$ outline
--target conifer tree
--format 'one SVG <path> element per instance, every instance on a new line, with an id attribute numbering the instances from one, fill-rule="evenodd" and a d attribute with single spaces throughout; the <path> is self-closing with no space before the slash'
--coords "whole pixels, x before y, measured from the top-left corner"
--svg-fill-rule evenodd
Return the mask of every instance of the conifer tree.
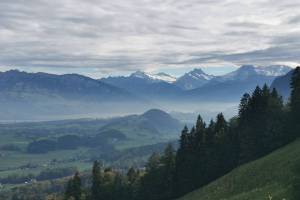
<path id="1" fill-rule="evenodd" d="M 81 200 L 82 192 L 81 184 L 81 180 L 78 172 L 76 172 L 73 178 L 68 181 L 66 190 L 65 195 L 65 200 L 70 200 L 68 199 L 73 198 L 75 200 Z"/>
<path id="2" fill-rule="evenodd" d="M 92 178 L 91 195 L 91 199 L 94 200 L 101 200 L 101 193 L 102 177 L 102 167 L 100 162 L 99 161 L 95 161 L 93 165 L 92 174 Z"/>
<path id="3" fill-rule="evenodd" d="M 292 91 L 291 92 L 290 105 L 292 125 L 291 126 L 293 135 L 291 136 L 294 138 L 299 137 L 300 135 L 300 67 L 297 67 L 294 71 L 292 77 L 291 83 L 291 87 Z"/>
<path id="4" fill-rule="evenodd" d="M 174 182 L 175 164 L 175 151 L 172 145 L 170 144 L 168 144 L 161 159 L 161 161 L 163 165 L 163 177 L 162 175 L 163 183 L 164 191 L 165 191 L 163 195 L 164 199 L 171 199 L 174 191 Z"/>

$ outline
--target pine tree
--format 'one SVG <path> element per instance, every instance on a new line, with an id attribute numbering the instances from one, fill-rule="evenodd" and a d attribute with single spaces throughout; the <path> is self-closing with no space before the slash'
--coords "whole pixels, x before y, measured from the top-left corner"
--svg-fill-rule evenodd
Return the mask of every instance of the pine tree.
<path id="1" fill-rule="evenodd" d="M 128 181 L 130 185 L 134 184 L 138 178 L 139 176 L 139 172 L 137 171 L 132 167 L 128 170 L 127 175 Z"/>
<path id="2" fill-rule="evenodd" d="M 121 173 L 116 172 L 114 179 L 113 184 L 111 191 L 112 200 L 118 200 L 123 199 L 125 200 L 129 198 L 129 191 L 126 182 L 124 178 Z"/>
<path id="3" fill-rule="evenodd" d="M 201 149 L 203 146 L 205 142 L 205 133 L 206 125 L 201 116 L 199 115 L 197 119 L 195 133 L 195 149 L 196 147 L 197 151 L 201 151 Z"/>
<path id="4" fill-rule="evenodd" d="M 285 120 L 284 117 L 282 96 L 281 98 L 274 88 L 271 92 L 267 85 L 264 85 L 263 88 L 257 87 L 251 96 L 245 94 L 241 100 L 238 119 L 238 129 L 237 127 L 239 133 L 238 137 L 240 142 L 240 162 L 242 163 L 250 161 L 258 158 L 266 154 L 285 143 L 286 141 L 283 136 Z"/>
<path id="5" fill-rule="evenodd" d="M 164 191 L 163 198 L 167 200 L 167 199 L 171 199 L 173 195 L 174 186 L 174 182 L 175 164 L 175 150 L 174 150 L 172 145 L 170 144 L 168 144 L 161 159 L 161 161 L 163 165 L 163 177 L 162 175 Z"/>
<path id="6" fill-rule="evenodd" d="M 193 168 L 193 163 L 192 163 L 194 159 L 192 144 L 193 144 L 192 139 L 194 137 L 192 137 L 195 132 L 195 128 L 192 128 L 191 133 L 188 130 L 187 126 L 185 126 L 181 134 L 180 140 L 179 143 L 179 148 L 177 152 L 176 159 L 176 164 L 174 180 L 175 180 L 175 192 L 177 197 L 181 196 L 189 191 L 193 188 L 194 188 L 193 183 L 193 175 L 194 177 Z"/>
<path id="7" fill-rule="evenodd" d="M 178 148 L 182 151 L 186 150 L 188 147 L 190 142 L 189 140 L 190 136 L 189 135 L 189 131 L 187 127 L 188 126 L 185 126 L 181 133 L 179 144 L 181 146 Z"/>
<path id="8" fill-rule="evenodd" d="M 290 104 L 291 115 L 292 125 L 292 133 L 293 133 L 292 137 L 295 138 L 300 136 L 300 67 L 297 67 L 294 71 L 292 76 L 291 85 L 291 89 L 292 89 L 291 93 Z"/>
<path id="9" fill-rule="evenodd" d="M 78 172 L 76 172 L 73 178 L 68 181 L 67 186 L 65 193 L 65 200 L 70 200 L 68 199 L 73 198 L 75 200 L 81 200 L 82 192 L 81 184 L 81 180 Z"/>
<path id="10" fill-rule="evenodd" d="M 100 163 L 101 162 L 95 161 L 93 165 L 92 174 L 92 178 L 91 195 L 91 199 L 94 200 L 100 200 L 102 199 L 101 194 L 102 176 L 102 167 Z"/>
<path id="11" fill-rule="evenodd" d="M 147 164 L 146 165 L 146 171 L 145 175 L 141 178 L 141 182 L 138 194 L 138 199 L 141 200 L 163 200 L 162 197 L 163 193 L 165 192 L 163 187 L 162 172 L 162 167 L 161 158 L 159 154 L 155 153 L 153 153 L 148 160 Z"/>
<path id="12" fill-rule="evenodd" d="M 140 172 L 132 167 L 128 170 L 127 174 L 128 186 L 129 187 L 128 190 L 129 195 L 128 199 L 132 200 L 137 198 L 138 194 L 139 183 L 140 179 Z"/>
<path id="13" fill-rule="evenodd" d="M 206 139 L 207 141 L 206 134 L 206 125 L 201 116 L 199 115 L 197 119 L 196 126 L 193 149 L 194 149 L 193 154 L 195 154 L 195 159 L 193 163 L 194 175 L 193 181 L 193 185 L 198 188 L 204 184 L 204 178 L 203 176 L 205 172 L 204 170 L 206 166 L 206 156 L 205 158 L 206 152 Z"/>

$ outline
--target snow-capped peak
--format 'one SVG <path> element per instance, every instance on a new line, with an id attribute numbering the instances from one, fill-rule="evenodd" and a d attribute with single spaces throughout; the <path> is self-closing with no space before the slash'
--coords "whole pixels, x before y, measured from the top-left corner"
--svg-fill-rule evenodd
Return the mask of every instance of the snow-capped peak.
<path id="1" fill-rule="evenodd" d="M 260 66 L 248 65 L 244 65 L 234 71 L 229 73 L 222 76 L 217 77 L 216 81 L 217 79 L 218 81 L 237 80 L 244 80 L 250 77 L 252 77 L 256 75 L 269 76 L 274 76 L 272 77 L 281 76 L 287 74 L 292 68 L 282 65 Z"/>
<path id="2" fill-rule="evenodd" d="M 142 79 L 146 79 L 150 81 L 158 82 L 162 81 L 170 83 L 172 83 L 176 81 L 176 78 L 168 74 L 164 73 L 159 73 L 155 74 L 143 72 L 142 71 L 138 71 L 136 72 L 132 74 L 131 73 L 131 77 L 141 78 Z"/>
<path id="3" fill-rule="evenodd" d="M 148 74 L 144 73 L 146 72 L 139 71 L 137 71 L 133 73 L 129 76 L 137 78 L 148 79 L 149 78 Z"/>
<path id="4" fill-rule="evenodd" d="M 288 72 L 292 70 L 292 68 L 288 66 L 282 65 L 271 65 L 269 66 L 260 66 L 255 68 L 255 70 L 258 74 L 268 76 L 282 76 L 288 73 Z"/>
<path id="5" fill-rule="evenodd" d="M 221 81 L 233 80 L 237 79 L 242 80 L 247 78 L 257 73 L 254 66 L 252 65 L 242 65 L 241 67 L 234 71 L 229 73 L 222 76 L 217 77 L 218 80 Z"/>
<path id="6" fill-rule="evenodd" d="M 195 69 L 189 72 L 178 78 L 175 84 L 185 90 L 189 90 L 197 88 L 202 86 L 215 77 L 213 75 L 209 75 L 202 71 L 203 70 L 199 68 L 195 68 Z"/>
<path id="7" fill-rule="evenodd" d="M 204 72 L 203 71 L 203 70 L 199 68 L 196 68 L 190 72 L 189 71 L 186 75 L 194 79 L 200 79 L 204 80 L 202 79 L 208 80 L 212 79 L 214 77 L 213 75 L 209 75 Z"/>

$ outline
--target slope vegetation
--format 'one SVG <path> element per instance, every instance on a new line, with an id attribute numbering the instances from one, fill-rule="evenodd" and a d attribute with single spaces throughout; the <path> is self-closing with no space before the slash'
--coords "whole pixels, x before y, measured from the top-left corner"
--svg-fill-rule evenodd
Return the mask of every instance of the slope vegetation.
<path id="1" fill-rule="evenodd" d="M 292 200 L 297 198 L 294 196 L 296 182 L 299 183 L 300 171 L 300 139 L 278 150 L 267 156 L 253 162 L 244 165 L 234 170 L 228 174 L 205 187 L 188 194 L 179 200 L 241 200 L 266 199 L 281 200 L 281 199 Z"/>

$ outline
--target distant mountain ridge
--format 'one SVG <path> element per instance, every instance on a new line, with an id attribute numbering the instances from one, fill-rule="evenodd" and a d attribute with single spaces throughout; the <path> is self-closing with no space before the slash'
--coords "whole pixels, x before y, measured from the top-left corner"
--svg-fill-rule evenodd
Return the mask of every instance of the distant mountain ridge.
<path id="1" fill-rule="evenodd" d="M 45 94 L 53 96 L 61 96 L 67 98 L 83 98 L 87 97 L 91 100 L 94 99 L 98 101 L 109 100 L 132 99 L 136 98 L 133 95 L 126 91 L 111 85 L 95 80 L 91 78 L 76 74 L 72 74 L 58 75 L 43 73 L 42 72 L 36 73 L 31 73 L 23 72 L 16 70 L 12 70 L 0 73 L 0 92 L 4 93 L 7 92 L 11 93 L 15 92 L 17 96 L 23 93 L 33 93 Z"/>
<path id="2" fill-rule="evenodd" d="M 225 101 L 238 101 L 243 94 L 247 92 L 251 92 L 257 85 L 262 87 L 264 84 L 271 85 L 274 79 L 279 75 L 285 74 L 291 70 L 291 68 L 286 66 L 282 66 L 278 68 L 278 71 L 274 70 L 274 66 L 258 67 L 251 65 L 244 65 L 232 72 L 222 76 L 218 76 L 212 79 L 206 84 L 198 88 L 191 90 L 187 91 L 187 96 L 191 99 L 213 100 L 218 101 L 224 100 Z"/>
<path id="3" fill-rule="evenodd" d="M 151 108 L 156 107 L 162 109 L 176 111 L 182 111 L 195 106 L 202 102 L 237 102 L 245 92 L 250 92 L 258 85 L 266 84 L 270 85 L 278 75 L 283 75 L 292 69 L 286 66 L 274 66 L 256 67 L 252 65 L 245 65 L 232 72 L 221 76 L 215 76 L 207 74 L 200 69 L 195 69 L 178 78 L 173 77 L 165 73 L 160 73 L 154 74 L 138 71 L 128 76 L 112 77 L 103 78 L 98 80 L 76 74 L 71 74 L 59 75 L 43 73 L 30 73 L 13 70 L 0 73 L 0 119 L 26 119 L 32 116 L 39 119 L 51 116 L 77 116 L 81 117 L 82 114 L 90 115 L 91 113 L 112 116 L 127 114 L 142 112 Z"/>
<path id="4" fill-rule="evenodd" d="M 264 79 L 271 79 L 275 77 L 284 75 L 292 69 L 289 66 L 281 65 L 259 66 L 249 65 L 244 65 L 234 71 L 221 76 L 216 76 L 205 73 L 201 68 L 196 68 L 192 70 L 177 78 L 165 73 L 152 74 L 140 71 L 135 72 L 128 76 L 114 77 L 102 78 L 100 80 L 109 84 L 126 89 L 130 91 L 137 89 L 131 86 L 136 83 L 140 84 L 167 83 L 176 86 L 182 90 L 192 90 L 203 86 L 210 83 L 230 81 L 243 80 L 247 79 L 251 77 L 256 76 L 267 77 Z"/>
<path id="5" fill-rule="evenodd" d="M 140 71 L 138 71 L 136 72 L 131 74 L 130 77 L 132 77 L 144 79 L 148 80 L 150 82 L 158 82 L 163 81 L 168 83 L 172 83 L 176 81 L 176 77 L 174 77 L 168 74 L 161 72 L 162 73 L 153 74 Z"/>
<path id="6" fill-rule="evenodd" d="M 173 81 L 166 82 L 161 78 L 159 79 L 144 72 L 139 71 L 134 73 L 129 76 L 117 77 L 111 77 L 100 79 L 102 81 L 115 86 L 120 87 L 134 94 L 138 95 L 154 100 L 186 101 L 197 101 L 201 100 L 208 101 L 236 101 L 246 92 L 251 92 L 257 85 L 262 86 L 265 84 L 271 85 L 272 81 L 277 77 L 285 74 L 291 70 L 290 67 L 282 65 L 259 66 L 249 65 L 244 65 L 234 71 L 221 76 L 215 76 L 207 74 L 200 68 L 196 68 Z"/>
<path id="7" fill-rule="evenodd" d="M 136 71 L 138 72 L 133 73 L 129 76 L 112 77 L 104 78 L 100 79 L 100 81 L 123 89 L 128 91 L 135 95 L 154 100 L 169 99 L 169 98 L 178 96 L 181 91 L 181 89 L 177 86 L 172 83 L 173 79 L 168 75 L 164 73 L 160 73 L 155 75 L 151 75 L 140 71 Z"/>
<path id="8" fill-rule="evenodd" d="M 125 90 L 108 84 L 91 78 L 76 74 L 57 75 L 44 73 L 29 73 L 16 70 L 11 70 L 9 71 L 0 73 L 0 119 L 41 119 L 56 116 L 80 115 L 86 113 L 114 113 L 117 109 L 120 111 L 128 109 L 133 105 L 137 108 L 145 103 L 143 99 Z"/>

